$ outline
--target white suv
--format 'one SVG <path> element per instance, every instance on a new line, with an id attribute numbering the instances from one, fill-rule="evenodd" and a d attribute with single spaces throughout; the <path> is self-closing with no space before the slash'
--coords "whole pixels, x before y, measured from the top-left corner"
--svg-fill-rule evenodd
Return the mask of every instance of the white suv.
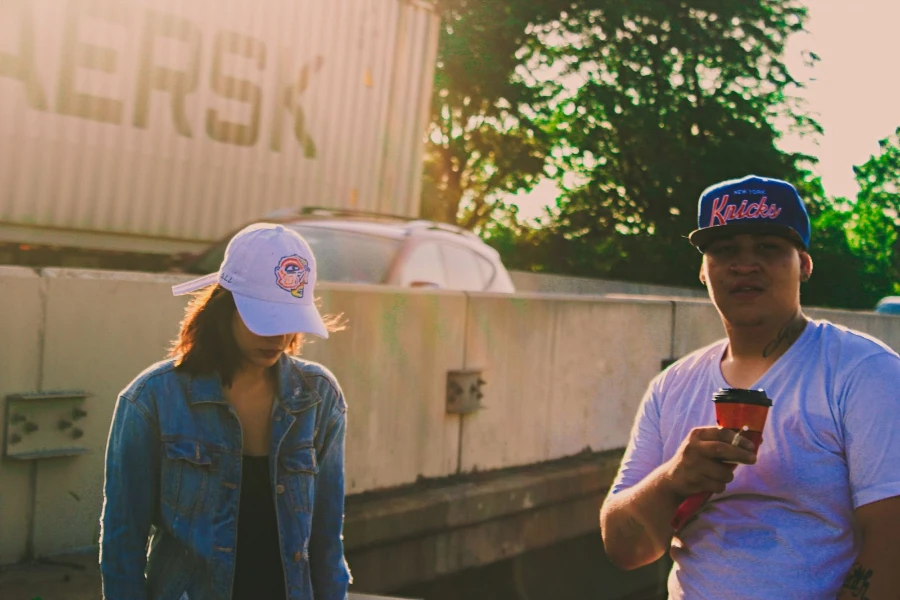
<path id="1" fill-rule="evenodd" d="M 284 212 L 266 217 L 263 221 L 281 223 L 299 232 L 311 246 L 316 257 L 320 281 L 424 287 L 453 290 L 510 293 L 515 291 L 514 285 L 496 250 L 484 243 L 477 235 L 464 229 L 441 223 L 367 213 L 316 208 L 307 208 L 300 212 Z M 235 231 L 200 254 L 179 257 L 173 270 L 197 274 L 214 273 L 219 267 L 227 245 Z"/>

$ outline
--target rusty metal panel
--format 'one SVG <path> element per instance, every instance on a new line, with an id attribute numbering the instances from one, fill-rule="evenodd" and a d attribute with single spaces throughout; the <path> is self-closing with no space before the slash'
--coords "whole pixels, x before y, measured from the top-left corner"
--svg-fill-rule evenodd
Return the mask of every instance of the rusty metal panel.
<path id="1" fill-rule="evenodd" d="M 208 241 L 279 208 L 315 205 L 417 215 L 423 145 L 439 22 L 429 3 L 407 0 L 191 0 L 3 0 L 0 4 L 0 144 L 5 150 L 0 166 L 0 226 L 34 226 L 53 234 L 54 229 L 121 234 L 115 243 L 129 250 L 129 238 L 168 240 Z"/>

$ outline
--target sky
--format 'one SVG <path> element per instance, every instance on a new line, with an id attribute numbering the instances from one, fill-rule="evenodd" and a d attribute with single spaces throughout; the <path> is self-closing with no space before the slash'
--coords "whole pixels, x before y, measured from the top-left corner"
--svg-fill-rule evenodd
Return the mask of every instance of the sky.
<path id="1" fill-rule="evenodd" d="M 780 145 L 786 151 L 803 151 L 819 158 L 817 172 L 821 175 L 826 193 L 831 196 L 855 197 L 857 189 L 851 169 L 878 152 L 878 141 L 890 135 L 900 124 L 900 68 L 897 63 L 900 17 L 900 2 L 893 0 L 806 0 L 809 12 L 805 33 L 795 35 L 788 43 L 785 59 L 795 78 L 807 84 L 798 95 L 806 100 L 808 110 L 824 128 L 824 134 L 816 141 L 787 136 Z M 557 190 L 552 181 L 545 180 L 530 193 L 511 198 L 520 208 L 520 218 L 530 219 L 541 214 L 543 205 L 554 204 Z M 821 59 L 812 69 L 804 67 L 801 53 L 805 50 L 814 51 Z"/>

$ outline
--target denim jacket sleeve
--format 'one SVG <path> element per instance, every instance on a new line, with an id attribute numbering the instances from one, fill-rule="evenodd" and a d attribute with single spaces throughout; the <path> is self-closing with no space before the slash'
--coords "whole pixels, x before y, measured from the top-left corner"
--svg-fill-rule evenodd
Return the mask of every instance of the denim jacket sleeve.
<path id="1" fill-rule="evenodd" d="M 310 557 L 311 577 L 315 600 L 346 600 L 350 574 L 344 556 L 342 537 L 344 505 L 344 461 L 346 422 L 346 414 L 341 397 L 335 410 L 336 414 L 327 427 L 321 455 L 316 483 L 316 493 L 310 543 Z"/>
<path id="2" fill-rule="evenodd" d="M 146 546 L 159 492 L 159 434 L 155 419 L 142 405 L 123 394 L 117 400 L 109 436 L 106 453 L 103 507 L 101 517 L 100 560 L 103 600 L 147 600 L 147 591 L 144 574 L 146 563 Z"/>

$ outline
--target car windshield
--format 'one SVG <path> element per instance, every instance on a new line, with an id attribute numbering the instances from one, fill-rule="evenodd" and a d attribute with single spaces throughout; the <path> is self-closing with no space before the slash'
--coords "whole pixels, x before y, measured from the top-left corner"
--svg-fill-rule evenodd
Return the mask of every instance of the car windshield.
<path id="1" fill-rule="evenodd" d="M 383 283 L 392 262 L 401 245 L 400 240 L 357 232 L 353 232 L 330 228 L 292 224 L 290 227 L 302 235 L 310 245 L 317 261 L 318 279 L 322 281 L 353 283 Z M 228 242 L 225 240 L 206 251 L 190 265 L 190 272 L 201 274 L 216 272 L 221 264 Z"/>
<path id="2" fill-rule="evenodd" d="M 879 313 L 886 314 L 900 314 L 900 301 L 889 301 L 880 304 L 876 307 L 875 311 Z"/>

